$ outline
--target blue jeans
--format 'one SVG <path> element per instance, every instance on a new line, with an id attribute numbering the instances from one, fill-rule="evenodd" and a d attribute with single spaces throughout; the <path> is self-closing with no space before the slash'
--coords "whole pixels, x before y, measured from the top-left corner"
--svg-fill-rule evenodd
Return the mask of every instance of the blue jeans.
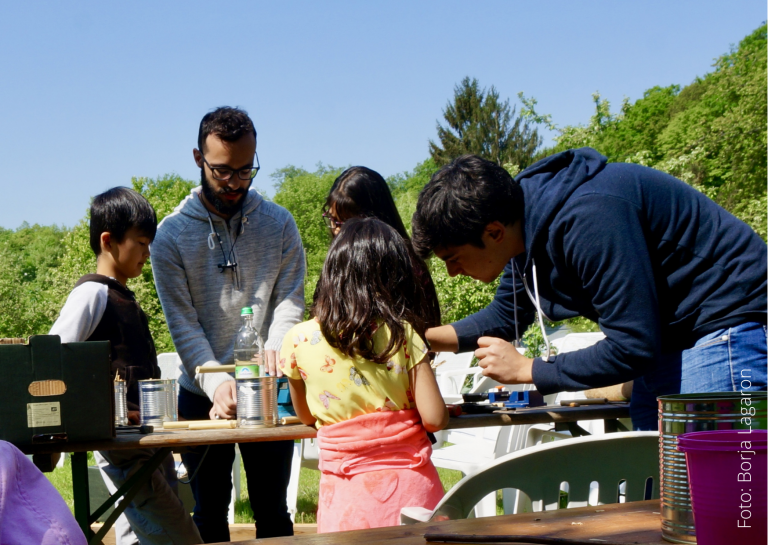
<path id="1" fill-rule="evenodd" d="M 293 448 L 293 441 L 270 441 L 272 442 L 240 443 L 241 456 L 246 475 L 249 498 L 256 522 L 256 539 L 293 535 L 293 526 L 286 503 L 286 495 L 290 476 Z M 189 476 L 195 475 L 190 484 L 196 503 L 192 517 L 205 543 L 228 542 L 230 538 L 227 516 L 232 490 L 232 466 L 235 456 L 234 444 L 222 444 L 192 448 L 181 456 Z M 212 403 L 207 397 L 197 395 L 180 388 L 178 411 L 180 416 L 188 420 L 207 420 Z"/>
<path id="2" fill-rule="evenodd" d="M 692 348 L 676 353 L 662 355 L 655 370 L 634 381 L 631 403 L 631 415 L 634 430 L 658 430 L 658 405 L 656 400 L 657 396 L 681 393 L 692 393 L 767 390 L 767 359 L 766 327 L 758 323 L 747 323 L 717 331 L 700 338 Z"/>

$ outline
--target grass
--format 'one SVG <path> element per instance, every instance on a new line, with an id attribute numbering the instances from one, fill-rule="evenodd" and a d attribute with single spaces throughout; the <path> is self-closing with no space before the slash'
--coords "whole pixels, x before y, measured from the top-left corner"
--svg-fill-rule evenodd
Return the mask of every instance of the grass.
<path id="1" fill-rule="evenodd" d="M 319 491 L 320 472 L 316 470 L 301 468 L 300 473 L 295 522 L 303 524 L 315 524 Z M 56 468 L 53 472 L 44 474 L 59 492 L 72 511 L 74 507 L 72 485 L 71 460 L 67 457 L 62 468 Z M 249 523 L 254 522 L 253 515 L 248 498 L 245 471 L 241 465 L 241 499 L 235 503 L 235 523 Z M 441 481 L 446 492 L 462 479 L 462 474 L 458 471 L 437 468 Z M 96 465 L 93 454 L 88 452 L 88 466 Z"/>

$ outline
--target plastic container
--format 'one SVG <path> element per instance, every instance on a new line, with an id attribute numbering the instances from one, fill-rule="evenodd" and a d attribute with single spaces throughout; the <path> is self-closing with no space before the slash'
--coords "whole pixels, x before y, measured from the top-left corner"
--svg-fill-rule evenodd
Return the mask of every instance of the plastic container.
<path id="1" fill-rule="evenodd" d="M 660 463 L 660 484 L 662 537 L 666 540 L 675 543 L 696 543 L 696 535 L 690 499 L 685 455 L 677 450 L 678 438 L 682 434 L 699 431 L 743 429 L 766 429 L 767 400 L 765 391 L 745 391 L 741 392 L 730 392 L 668 395 L 659 397 Z M 753 413 L 745 416 L 741 410 Z"/>
<path id="2" fill-rule="evenodd" d="M 698 545 L 720 545 L 724 544 L 755 545 L 765 544 L 768 527 L 767 461 L 768 433 L 764 430 L 739 430 L 707 431 L 682 434 L 678 438 L 678 450 L 685 453 L 697 540 Z"/>
<path id="3" fill-rule="evenodd" d="M 265 370 L 263 365 L 264 351 L 263 345 L 259 336 L 253 326 L 253 312 L 251 307 L 245 307 L 241 309 L 242 326 L 238 331 L 236 337 L 233 352 L 235 367 L 235 379 L 250 379 L 265 376 Z"/>
<path id="4" fill-rule="evenodd" d="M 277 379 L 277 391 L 278 418 L 282 418 L 296 415 L 295 411 L 293 407 L 288 384 L 288 379 L 284 377 Z"/>

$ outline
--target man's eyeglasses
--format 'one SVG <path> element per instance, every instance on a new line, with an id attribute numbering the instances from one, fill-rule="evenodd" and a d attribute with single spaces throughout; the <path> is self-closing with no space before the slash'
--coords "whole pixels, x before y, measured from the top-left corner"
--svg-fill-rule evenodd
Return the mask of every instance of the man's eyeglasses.
<path id="1" fill-rule="evenodd" d="M 322 215 L 324 222 L 328 228 L 332 230 L 336 228 L 340 228 L 344 222 L 342 221 L 337 221 L 329 212 L 324 212 Z"/>
<path id="2" fill-rule="evenodd" d="M 255 154 L 256 165 L 236 170 L 228 167 L 212 167 L 201 153 L 202 160 L 210 169 L 214 178 L 220 181 L 229 181 L 235 172 L 240 180 L 250 180 L 254 178 L 260 169 L 258 155 Z"/>

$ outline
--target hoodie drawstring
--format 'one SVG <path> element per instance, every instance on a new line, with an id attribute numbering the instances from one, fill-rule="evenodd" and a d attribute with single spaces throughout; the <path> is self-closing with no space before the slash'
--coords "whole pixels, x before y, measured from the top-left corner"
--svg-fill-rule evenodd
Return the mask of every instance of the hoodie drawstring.
<path id="1" fill-rule="evenodd" d="M 215 244 L 214 237 L 216 237 L 216 233 L 213 224 L 209 214 L 208 218 L 211 231 L 209 234 L 207 238 L 207 244 L 210 250 L 214 250 L 215 248 Z"/>
<path id="2" fill-rule="evenodd" d="M 545 331 L 543 320 L 544 315 L 541 309 L 538 290 L 537 273 L 535 261 L 532 258 L 532 268 L 534 284 L 534 294 L 531 293 L 527 283 L 525 274 L 521 274 L 518 272 L 522 278 L 524 287 L 529 298 L 534 305 L 537 313 L 538 323 L 545 343 L 546 351 L 546 356 L 542 358 L 545 361 L 549 362 L 551 357 L 551 348 L 549 340 Z M 515 312 L 516 310 L 516 300 L 515 303 Z M 517 267 L 516 262 L 514 267 Z"/>

